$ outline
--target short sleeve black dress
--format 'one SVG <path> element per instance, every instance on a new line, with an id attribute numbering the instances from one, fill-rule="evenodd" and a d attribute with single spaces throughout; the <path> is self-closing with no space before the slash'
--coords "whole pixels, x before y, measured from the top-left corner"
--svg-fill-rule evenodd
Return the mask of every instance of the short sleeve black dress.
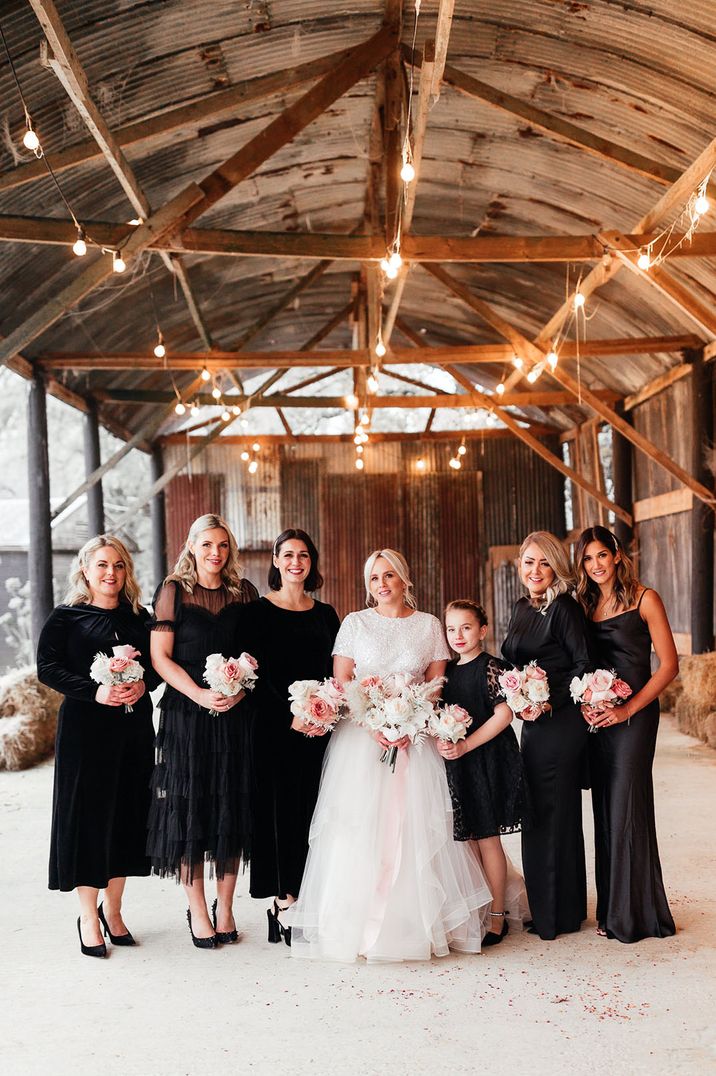
<path id="1" fill-rule="evenodd" d="M 296 611 L 280 608 L 264 597 L 246 609 L 247 626 L 259 661 L 259 678 L 253 700 L 255 710 L 254 753 L 255 830 L 251 864 L 250 892 L 253 897 L 298 896 L 308 851 L 308 833 L 317 798 L 323 759 L 329 737 L 308 737 L 290 728 L 292 719 L 288 696 L 289 685 L 296 680 L 325 678 L 332 675 L 332 650 L 340 623 L 333 606 L 316 600 L 309 610 Z"/>
<path id="2" fill-rule="evenodd" d="M 453 805 L 454 840 L 478 840 L 519 830 L 524 819 L 526 790 L 523 778 L 523 766 L 516 735 L 509 725 L 493 739 L 454 760 L 446 760 L 447 778 Z M 467 663 L 450 662 L 447 667 L 442 701 L 460 706 L 474 718 L 468 729 L 468 736 L 481 727 L 492 715 L 496 706 L 506 700 L 497 680 L 505 665 L 485 651 Z"/>
<path id="3" fill-rule="evenodd" d="M 656 833 L 652 771 L 659 721 L 659 702 L 657 698 L 626 722 L 600 728 L 589 740 L 595 832 L 595 856 L 597 895 L 597 919 L 609 937 L 624 942 L 634 942 L 649 937 L 668 937 L 676 932 L 664 889 Z M 597 666 L 612 669 L 637 693 L 651 677 L 651 634 L 639 611 L 643 592 L 636 608 L 589 625 Z"/>
<path id="4" fill-rule="evenodd" d="M 123 601 L 116 609 L 105 609 L 89 604 L 56 607 L 44 625 L 38 643 L 37 666 L 39 680 L 65 696 L 59 711 L 56 744 L 49 877 L 49 889 L 69 891 L 81 885 L 103 890 L 112 878 L 149 875 L 150 864 L 145 852 L 147 814 L 149 809 L 149 778 L 152 770 L 154 733 L 150 693 L 160 682 L 151 665 L 146 611 L 141 609 L 136 615 L 129 604 Z M 136 660 L 142 665 L 147 690 L 129 714 L 123 708 L 99 704 L 95 698 L 99 685 L 90 679 L 89 669 L 97 652 L 111 655 L 113 646 L 130 644 L 141 654 Z"/>
<path id="5" fill-rule="evenodd" d="M 545 670 L 549 684 L 551 709 L 535 721 L 522 723 L 521 746 L 533 812 L 532 825 L 522 833 L 522 855 L 525 881 L 535 932 L 548 941 L 560 934 L 578 931 L 586 915 L 586 871 L 582 819 L 581 787 L 586 784 L 588 727 L 578 707 L 572 702 L 569 687 L 572 678 L 581 676 L 592 666 L 585 615 L 575 599 L 562 593 L 542 613 L 524 597 L 515 604 L 502 652 L 506 659 L 521 668 L 533 659 Z"/>
<path id="6" fill-rule="evenodd" d="M 152 800 L 149 818 L 147 849 L 154 874 L 190 880 L 206 860 L 219 877 L 237 873 L 241 862 L 249 857 L 251 828 L 249 754 L 250 724 L 246 699 L 224 713 L 214 716 L 168 684 L 159 705 L 161 713 L 156 743 L 156 763 L 151 779 Z M 242 645 L 237 625 L 243 604 L 254 599 L 258 593 L 247 580 L 242 580 L 241 596 L 235 597 L 223 586 L 210 590 L 197 584 L 191 593 L 175 580 L 162 584 L 155 597 L 152 630 L 174 633 L 172 660 L 186 671 L 198 686 L 207 688 L 203 678 L 207 656 L 220 652 L 224 657 L 237 656 L 237 648 L 250 649 Z"/>

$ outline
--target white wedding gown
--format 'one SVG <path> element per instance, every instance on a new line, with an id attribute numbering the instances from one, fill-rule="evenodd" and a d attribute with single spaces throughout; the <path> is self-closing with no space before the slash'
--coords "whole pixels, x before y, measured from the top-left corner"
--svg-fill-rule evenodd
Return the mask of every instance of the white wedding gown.
<path id="1" fill-rule="evenodd" d="M 285 921 L 291 925 L 293 956 L 353 962 L 360 955 L 371 961 L 423 960 L 447 954 L 450 948 L 475 953 L 480 951 L 491 895 L 479 863 L 467 845 L 453 841 L 453 816 L 444 763 L 431 739 L 399 751 L 395 771 L 379 761 L 382 749 L 367 730 L 343 720 L 332 734 L 325 758 L 319 794 L 310 832 L 310 848 L 299 896 Z M 449 658 L 439 620 L 419 611 L 405 618 L 387 618 L 370 609 L 351 614 L 342 622 L 333 653 L 354 659 L 356 678 L 405 672 L 421 679 L 430 662 Z"/>

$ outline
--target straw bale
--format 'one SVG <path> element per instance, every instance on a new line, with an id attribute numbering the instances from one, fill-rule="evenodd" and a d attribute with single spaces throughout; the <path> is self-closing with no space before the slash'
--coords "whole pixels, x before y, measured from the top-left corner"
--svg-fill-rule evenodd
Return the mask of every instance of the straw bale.
<path id="1" fill-rule="evenodd" d="M 716 748 L 716 653 L 687 656 L 681 659 L 681 668 L 682 694 L 677 698 L 674 710 L 680 730 L 698 738 Z"/>
<path id="2" fill-rule="evenodd" d="M 55 739 L 57 715 L 63 696 L 38 682 L 35 666 L 26 666 L 12 671 L 0 677 L 0 769 L 15 770 L 27 769 L 39 763 L 52 754 Z"/>
<path id="3" fill-rule="evenodd" d="M 683 684 L 679 676 L 662 691 L 659 697 L 660 709 L 662 713 L 673 713 L 675 709 L 676 701 L 683 689 Z"/>

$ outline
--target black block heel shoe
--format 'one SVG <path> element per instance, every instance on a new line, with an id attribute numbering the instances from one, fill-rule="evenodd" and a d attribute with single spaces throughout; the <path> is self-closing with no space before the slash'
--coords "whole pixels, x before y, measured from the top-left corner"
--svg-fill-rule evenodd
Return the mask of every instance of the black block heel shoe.
<path id="1" fill-rule="evenodd" d="M 133 946 L 137 943 L 129 931 L 121 935 L 113 935 L 109 929 L 105 915 L 103 911 L 103 901 L 98 908 L 98 916 L 103 926 L 105 937 L 109 937 L 113 945 L 118 946 Z"/>
<path id="2" fill-rule="evenodd" d="M 220 932 L 216 930 L 217 924 L 217 912 L 218 898 L 214 900 L 212 907 L 212 915 L 213 925 L 216 932 L 216 939 L 221 944 L 230 944 L 238 942 L 238 931 L 235 929 L 225 932 Z"/>
<path id="3" fill-rule="evenodd" d="M 79 916 L 77 922 L 77 926 L 80 942 L 81 953 L 87 956 L 103 958 L 107 956 L 107 951 L 105 943 L 103 942 L 98 945 L 90 946 L 85 945 L 82 939 L 81 928 L 81 921 Z"/>
<path id="4" fill-rule="evenodd" d="M 275 900 L 273 901 L 273 909 L 267 909 L 268 925 L 268 941 L 271 943 L 278 943 L 283 939 L 287 946 L 291 946 L 291 927 L 285 927 L 280 921 L 278 917 L 280 911 L 284 911 L 287 909 L 280 909 Z"/>
<path id="5" fill-rule="evenodd" d="M 482 941 L 482 947 L 494 946 L 501 943 L 508 933 L 509 929 L 505 911 L 501 913 L 490 913 L 491 917 L 497 918 L 503 920 L 502 927 L 500 932 L 488 932 Z"/>
<path id="6" fill-rule="evenodd" d="M 215 934 L 205 938 L 199 938 L 194 935 L 192 927 L 191 911 L 187 908 L 187 920 L 194 946 L 201 949 L 215 949 L 217 946 L 217 937 Z"/>

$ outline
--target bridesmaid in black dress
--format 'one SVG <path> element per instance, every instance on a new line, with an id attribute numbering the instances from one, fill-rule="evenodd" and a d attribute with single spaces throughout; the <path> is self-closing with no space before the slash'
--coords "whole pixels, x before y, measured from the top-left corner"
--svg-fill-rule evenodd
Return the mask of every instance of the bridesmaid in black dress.
<path id="1" fill-rule="evenodd" d="M 612 669 L 632 688 L 633 694 L 622 706 L 604 706 L 597 711 L 584 708 L 586 718 L 599 732 L 589 737 L 590 765 L 594 814 L 598 933 L 623 942 L 635 942 L 647 937 L 668 937 L 676 931 L 663 886 L 655 825 L 652 770 L 659 720 L 659 695 L 678 673 L 678 657 L 663 603 L 655 591 L 643 587 L 636 577 L 632 563 L 616 536 L 600 525 L 583 531 L 575 552 L 579 597 L 589 619 L 596 666 Z M 659 664 L 652 675 L 650 660 L 652 644 Z"/>
<path id="2" fill-rule="evenodd" d="M 519 558 L 519 575 L 530 596 L 516 602 L 502 649 L 505 659 L 520 667 L 533 660 L 546 671 L 549 684 L 551 709 L 522 726 L 521 745 L 534 816 L 531 827 L 522 833 L 523 870 L 532 917 L 531 931 L 547 941 L 560 934 L 579 931 L 586 916 L 586 870 L 582 825 L 581 790 L 586 771 L 587 727 L 577 706 L 572 702 L 568 686 L 574 676 L 581 676 L 591 667 L 586 620 L 582 608 L 571 595 L 573 576 L 563 544 L 549 532 L 533 532 L 523 541 Z"/>
<path id="3" fill-rule="evenodd" d="M 38 645 L 37 666 L 39 680 L 65 696 L 58 714 L 49 877 L 49 889 L 67 891 L 77 889 L 81 911 L 78 926 L 82 954 L 100 957 L 107 955 L 100 925 L 115 945 L 134 945 L 134 940 L 122 917 L 122 898 L 127 876 L 147 876 L 151 868 L 144 849 L 149 798 L 148 784 L 153 762 L 152 704 L 148 692 L 159 684 L 150 662 L 146 611 L 139 605 L 140 593 L 134 574 L 131 556 L 121 540 L 102 534 L 83 545 L 72 568 L 65 603 L 54 610 L 43 627 Z M 144 681 L 120 686 L 100 686 L 88 675 L 96 653 L 112 654 L 113 646 L 130 645 L 140 653 L 136 659 L 144 670 Z M 104 890 L 104 901 L 97 907 L 99 891 Z"/>
<path id="4" fill-rule="evenodd" d="M 160 702 L 161 718 L 156 742 L 157 758 L 151 781 L 152 796 L 147 847 L 154 874 L 176 877 L 184 886 L 189 905 L 187 916 L 193 942 L 198 948 L 208 949 L 238 940 L 232 909 L 239 864 L 248 859 L 251 833 L 249 756 L 250 728 L 244 693 L 228 698 L 209 689 L 203 680 L 206 658 L 213 653 L 236 657 L 241 649 L 251 652 L 249 640 L 242 640 L 238 625 L 242 606 L 259 596 L 254 586 L 241 577 L 236 540 L 222 517 L 210 513 L 195 520 L 175 568 L 155 594 L 151 646 L 152 662 L 168 686 Z M 217 897 L 209 917 L 204 888 L 204 863 L 209 861 L 217 878 Z"/>
<path id="5" fill-rule="evenodd" d="M 250 891 L 254 898 L 274 897 L 273 908 L 268 910 L 268 941 L 290 943 L 290 928 L 284 927 L 278 915 L 294 902 L 299 892 L 308 850 L 309 827 L 316 803 L 322 765 L 328 737 L 302 734 L 300 722 L 291 717 L 288 688 L 294 680 L 313 679 L 321 680 L 332 675 L 332 648 L 341 622 L 332 606 L 310 597 L 324 583 L 318 569 L 318 552 L 307 532 L 290 528 L 276 538 L 268 577 L 269 593 L 245 611 L 255 643 L 260 675 L 254 701 L 257 712 L 254 735 L 255 832 L 252 851 Z"/>

